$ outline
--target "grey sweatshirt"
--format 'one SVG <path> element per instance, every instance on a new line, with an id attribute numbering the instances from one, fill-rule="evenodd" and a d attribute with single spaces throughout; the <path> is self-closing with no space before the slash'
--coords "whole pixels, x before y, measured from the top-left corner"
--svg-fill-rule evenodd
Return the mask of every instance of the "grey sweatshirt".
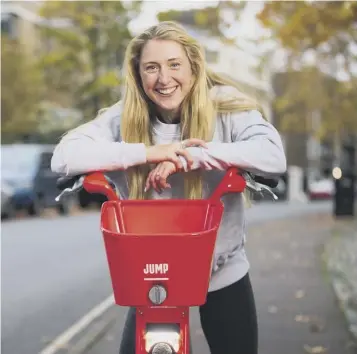
<path id="1" fill-rule="evenodd" d="M 204 198 L 208 197 L 215 189 L 227 168 L 234 166 L 268 177 L 275 176 L 285 172 L 286 168 L 286 160 L 280 136 L 274 127 L 262 117 L 259 111 L 250 111 L 227 114 L 218 114 L 214 136 L 207 149 L 196 147 L 187 148 L 194 160 L 193 169 L 204 169 L 203 182 L 203 188 Z M 119 102 L 108 109 L 95 119 L 73 130 L 63 137 L 55 149 L 52 161 L 52 171 L 63 174 L 72 175 L 98 170 L 106 170 L 117 185 L 122 199 L 128 198 L 128 187 L 125 170 L 132 166 L 146 163 L 146 150 L 144 144 L 134 144 L 126 143 L 121 139 L 120 130 L 121 103 Z M 240 279 L 248 272 L 249 264 L 244 250 L 245 236 L 245 212 L 242 194 L 228 194 L 222 197 L 225 209 L 221 225 L 218 233 L 214 256 L 213 267 L 209 291 L 214 291 L 229 285 Z M 152 123 L 152 132 L 155 144 L 163 144 L 180 140 L 180 124 L 165 124 L 156 119 Z M 152 198 L 184 198 L 182 175 L 186 172 L 182 172 L 171 176 L 168 180 L 171 185 L 171 189 L 164 190 L 160 195 L 152 190 Z"/>

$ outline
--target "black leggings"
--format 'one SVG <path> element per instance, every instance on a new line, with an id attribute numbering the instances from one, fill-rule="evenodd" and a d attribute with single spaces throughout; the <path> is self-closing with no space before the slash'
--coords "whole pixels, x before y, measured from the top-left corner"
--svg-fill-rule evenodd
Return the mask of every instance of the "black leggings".
<path id="1" fill-rule="evenodd" d="M 200 307 L 200 316 L 202 328 L 210 349 L 211 354 L 258 354 L 258 343 L 257 318 L 254 297 L 249 276 L 247 273 L 242 279 L 231 285 L 219 290 L 208 293 L 206 304 Z M 135 354 L 135 309 L 130 309 L 128 315 L 125 325 L 121 344 L 119 354 Z"/>

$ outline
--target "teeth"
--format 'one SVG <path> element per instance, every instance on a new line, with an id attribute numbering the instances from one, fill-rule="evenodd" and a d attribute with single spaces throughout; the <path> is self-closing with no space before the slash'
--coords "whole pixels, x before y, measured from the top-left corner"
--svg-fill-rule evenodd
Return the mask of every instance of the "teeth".
<path id="1" fill-rule="evenodd" d="M 176 89 L 176 87 L 172 87 L 174 88 L 162 89 L 161 89 L 156 90 L 161 94 L 165 94 L 165 95 L 173 93 Z"/>

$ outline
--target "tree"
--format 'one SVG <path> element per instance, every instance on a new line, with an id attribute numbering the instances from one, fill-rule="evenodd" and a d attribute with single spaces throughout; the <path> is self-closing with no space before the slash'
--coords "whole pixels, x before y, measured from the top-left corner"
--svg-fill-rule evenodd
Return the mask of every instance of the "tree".
<path id="1" fill-rule="evenodd" d="M 275 75 L 275 85 L 276 99 L 274 103 L 274 109 L 280 117 L 278 124 L 279 129 L 284 132 L 307 132 L 319 139 L 330 137 L 337 133 L 341 136 L 349 132 L 356 130 L 357 126 L 356 118 L 357 104 L 357 91 L 355 87 L 349 83 L 341 82 L 330 76 L 323 73 L 316 67 L 310 66 L 297 71 L 291 70 Z"/>
<path id="2" fill-rule="evenodd" d="M 264 26 L 271 30 L 272 36 L 278 40 L 284 48 L 289 50 L 296 60 L 300 60 L 307 54 L 312 53 L 318 56 L 321 66 L 321 60 L 326 61 L 335 67 L 341 65 L 348 75 L 352 75 L 351 67 L 356 61 L 357 57 L 352 48 L 357 39 L 357 3 L 348 1 L 334 1 L 332 2 L 320 1 L 309 2 L 303 1 L 297 2 L 266 2 L 263 9 L 257 17 Z M 336 61 L 341 61 L 341 63 L 336 63 Z"/>
<path id="3" fill-rule="evenodd" d="M 237 22 L 242 11 L 246 7 L 246 2 L 226 1 L 219 1 L 215 6 L 211 6 L 200 9 L 180 10 L 171 10 L 159 13 L 158 16 L 159 21 L 176 21 L 180 23 L 193 26 L 203 31 L 208 32 L 212 35 L 221 38 L 224 42 L 233 43 L 235 38 L 230 35 L 233 26 Z"/>
<path id="4" fill-rule="evenodd" d="M 287 55 L 287 67 L 284 88 L 276 99 L 275 107 L 281 119 L 281 130 L 291 132 L 303 129 L 321 138 L 334 136 L 336 143 L 345 135 L 353 131 L 357 132 L 357 121 L 356 117 L 357 101 L 357 77 L 352 68 L 357 62 L 357 57 L 353 50 L 353 46 L 357 39 L 357 3 L 344 1 L 324 2 L 304 2 L 267 2 L 257 17 L 264 26 L 270 30 L 271 36 L 284 48 Z M 322 124 L 315 125 L 317 113 Z"/>
<path id="5" fill-rule="evenodd" d="M 141 2 L 107 1 L 69 1 L 64 5 L 63 1 L 45 1 L 40 13 L 48 21 L 42 32 L 43 38 L 49 49 L 42 59 L 42 64 L 50 94 L 54 99 L 57 93 L 65 94 L 75 108 L 80 109 L 88 119 L 92 119 L 100 109 L 111 104 L 120 97 L 119 88 L 121 81 L 120 74 L 118 69 L 122 63 L 125 50 L 131 37 L 128 27 L 130 21 L 140 8 Z"/>
<path id="6" fill-rule="evenodd" d="M 2 136 L 3 142 L 10 142 L 25 135 L 29 135 L 36 130 L 39 123 L 37 113 L 38 113 L 43 92 L 43 83 L 41 73 L 36 64 L 16 40 L 12 40 L 3 35 L 1 39 L 1 60 L 2 64 L 1 77 L 1 106 L 2 128 Z"/>

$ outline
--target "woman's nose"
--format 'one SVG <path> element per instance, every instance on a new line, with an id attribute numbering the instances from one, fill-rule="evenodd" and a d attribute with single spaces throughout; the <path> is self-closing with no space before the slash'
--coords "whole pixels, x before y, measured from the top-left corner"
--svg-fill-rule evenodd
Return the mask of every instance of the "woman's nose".
<path id="1" fill-rule="evenodd" d="M 164 68 L 163 67 L 160 71 L 159 78 L 158 80 L 160 84 L 165 85 L 169 84 L 170 80 L 170 75 L 168 70 Z"/>

